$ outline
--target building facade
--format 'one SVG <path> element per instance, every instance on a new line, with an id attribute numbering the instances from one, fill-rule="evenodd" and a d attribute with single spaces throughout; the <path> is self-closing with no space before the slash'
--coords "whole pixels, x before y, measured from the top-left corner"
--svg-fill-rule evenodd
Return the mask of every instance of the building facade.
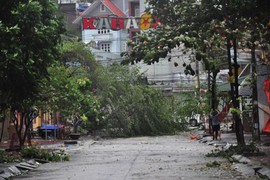
<path id="1" fill-rule="evenodd" d="M 116 61 L 122 61 L 120 56 L 121 52 L 127 51 L 127 42 L 130 38 L 133 32 L 139 30 L 134 30 L 133 28 L 127 29 L 123 29 L 115 31 L 110 28 L 98 27 L 97 23 L 97 19 L 101 18 L 118 17 L 124 18 L 131 17 L 139 17 L 144 7 L 139 6 L 141 3 L 144 4 L 142 0 L 95 0 L 92 4 L 81 13 L 79 15 L 74 21 L 73 23 L 81 26 L 82 42 L 88 44 L 96 56 L 97 60 L 106 65 Z M 96 20 L 92 22 L 94 27 L 95 25 L 95 29 L 85 29 L 82 24 L 84 18 L 90 18 L 95 16 Z"/>

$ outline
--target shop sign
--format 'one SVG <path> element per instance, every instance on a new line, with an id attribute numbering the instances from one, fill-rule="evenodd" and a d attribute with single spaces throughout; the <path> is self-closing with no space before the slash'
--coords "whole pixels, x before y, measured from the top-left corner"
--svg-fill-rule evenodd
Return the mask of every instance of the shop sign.
<path id="1" fill-rule="evenodd" d="M 133 29 L 146 30 L 152 28 L 157 28 L 159 24 L 160 26 L 160 21 L 156 18 L 149 14 L 144 14 L 140 17 L 132 17 L 124 18 L 112 16 L 106 17 L 84 17 L 82 20 L 82 24 L 83 30 L 92 29 L 104 29 L 119 30 L 124 29 L 128 30 L 129 29 Z"/>

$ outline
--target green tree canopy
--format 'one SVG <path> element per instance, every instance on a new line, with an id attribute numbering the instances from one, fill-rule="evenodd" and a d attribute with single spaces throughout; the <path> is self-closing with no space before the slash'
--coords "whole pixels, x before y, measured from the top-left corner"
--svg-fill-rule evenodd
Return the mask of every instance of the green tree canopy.
<path id="1" fill-rule="evenodd" d="M 47 68 L 58 58 L 58 46 L 61 39 L 60 35 L 64 30 L 60 18 L 56 16 L 57 10 L 57 6 L 54 1 L 50 0 L 46 1 L 40 0 L 29 0 L 21 1 L 16 0 L 12 1 L 1 1 L 0 14 L 0 35 L 1 39 L 0 44 L 0 109 L 1 113 L 8 109 L 12 111 L 11 118 L 15 126 L 17 134 L 19 138 L 19 145 L 23 146 L 32 121 L 36 116 L 36 109 L 33 107 L 38 100 L 40 93 L 40 89 L 42 86 L 42 79 L 48 75 Z"/>
<path id="2" fill-rule="evenodd" d="M 201 0 L 183 0 L 167 1 L 149 0 L 148 3 L 149 7 L 146 11 L 150 13 L 161 21 L 160 25 L 157 29 L 153 29 L 142 32 L 136 39 L 140 41 L 131 41 L 129 45 L 132 47 L 132 52 L 122 54 L 127 57 L 123 63 L 136 63 L 143 60 L 146 64 L 151 64 L 159 61 L 159 58 L 165 58 L 171 51 L 171 49 L 179 47 L 182 43 L 185 48 L 192 49 L 197 53 L 198 60 L 211 61 L 208 55 L 221 49 L 226 49 L 226 38 L 231 38 L 236 37 L 240 40 L 247 40 L 243 37 L 246 31 L 252 28 L 257 28 L 259 32 L 262 32 L 262 37 L 257 38 L 257 42 L 266 42 L 265 40 L 269 39 L 269 11 L 264 7 L 270 4 L 265 0 L 262 1 L 258 0 L 253 1 L 245 0 L 230 1 L 224 0 L 217 1 Z M 252 21 L 256 20 L 256 24 Z"/>
<path id="3" fill-rule="evenodd" d="M 237 48 L 249 48 L 255 43 L 264 50 L 269 49 L 269 10 L 265 7 L 269 7 L 269 2 L 266 0 L 256 0 L 252 1 L 248 0 L 220 0 L 216 1 L 204 0 L 179 0 L 169 1 L 149 0 L 147 12 L 158 18 L 162 23 L 158 28 L 142 32 L 138 37 L 137 41 L 130 42 L 132 51 L 121 54 L 127 58 L 122 62 L 123 64 L 136 63 L 142 61 L 148 64 L 159 62 L 159 58 L 165 58 L 170 53 L 172 48 L 183 48 L 190 49 L 196 53 L 196 60 L 201 60 L 205 63 L 205 68 L 217 74 L 219 68 L 216 63 L 218 59 L 223 59 L 221 55 L 227 51 L 227 55 L 229 70 L 229 75 L 232 76 L 232 67 L 236 73 L 239 66 L 237 63 Z M 234 73 L 235 80 L 234 87 L 231 83 L 232 100 L 235 108 L 239 108 L 238 95 L 238 86 L 237 75 Z M 186 73 L 194 74 L 190 66 L 186 66 Z M 243 143 L 242 139 L 238 133 L 238 142 Z M 233 46 L 234 54 L 232 57 L 230 51 Z M 235 122 L 240 122 L 238 115 Z M 234 63 L 230 64 L 233 56 Z M 240 130 L 235 130 L 241 134 Z M 253 39 L 249 40 L 251 36 Z"/>
<path id="4" fill-rule="evenodd" d="M 92 91 L 93 88 L 91 78 L 91 73 L 95 71 L 95 69 L 98 65 L 94 58 L 93 54 L 87 49 L 83 43 L 82 43 L 72 41 L 68 42 L 64 42 L 60 52 L 60 61 L 56 63 L 48 68 L 49 78 L 44 78 L 43 82 L 44 86 L 42 89 L 42 94 L 39 100 L 39 108 L 45 111 L 61 112 L 62 121 L 65 122 L 68 120 L 75 121 L 79 120 L 80 122 L 82 116 L 87 117 L 86 119 L 90 120 L 96 119 L 98 115 L 99 107 L 97 102 Z"/>
<path id="5" fill-rule="evenodd" d="M 99 79 L 97 84 L 96 95 L 98 96 L 101 108 L 101 113 L 103 117 L 99 123 L 109 131 L 112 135 L 123 136 L 152 135 L 172 133 L 179 127 L 174 121 L 173 114 L 173 110 L 171 106 L 171 100 L 165 97 L 161 91 L 150 87 L 145 82 L 145 78 L 143 74 L 139 74 L 137 69 L 130 69 L 126 66 L 120 66 L 115 64 L 100 71 L 98 78 Z"/>
<path id="6" fill-rule="evenodd" d="M 53 61 L 57 59 L 58 53 L 58 45 L 61 39 L 60 35 L 64 30 L 60 18 L 56 16 L 57 7 L 54 1 L 50 0 L 46 1 L 40 0 L 22 1 L 18 1 L 1 1 L 0 24 L 0 35 L 1 39 L 0 46 L 0 93 L 1 105 L 12 106 L 18 108 L 27 101 L 35 100 L 40 88 L 41 78 L 48 75 L 47 68 Z"/>

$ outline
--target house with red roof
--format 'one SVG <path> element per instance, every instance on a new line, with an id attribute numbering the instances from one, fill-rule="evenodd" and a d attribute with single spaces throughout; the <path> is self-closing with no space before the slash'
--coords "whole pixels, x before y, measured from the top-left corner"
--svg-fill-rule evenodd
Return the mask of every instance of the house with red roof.
<path id="1" fill-rule="evenodd" d="M 147 15 L 144 11 L 147 5 L 144 0 L 94 0 L 92 4 L 81 13 L 73 22 L 74 23 L 81 27 L 82 41 L 90 46 L 91 50 L 95 55 L 97 61 L 104 65 L 109 65 L 115 62 L 121 62 L 122 60 L 121 53 L 129 50 L 127 44 L 128 40 L 133 39 L 135 35 L 142 30 L 147 30 L 141 28 L 141 21 L 137 22 L 137 27 L 129 24 L 133 23 L 123 23 L 125 27 L 121 29 L 112 28 L 112 18 L 118 19 L 115 21 L 126 21 L 133 18 L 141 18 Z M 151 66 L 145 64 L 141 62 L 133 65 L 139 67 L 141 73 L 145 73 L 150 83 L 156 84 L 156 88 L 164 88 L 167 94 L 171 94 L 179 91 L 185 88 L 184 92 L 193 90 L 194 81 L 192 77 L 184 74 L 184 67 L 176 66 L 167 60 L 169 57 L 173 63 L 181 64 L 184 62 L 189 62 L 189 55 L 183 53 L 181 49 L 175 48 L 170 55 L 159 62 Z M 206 82 L 206 78 L 201 75 L 204 79 Z M 201 64 L 199 69 L 202 69 Z M 150 27 L 154 29 L 154 26 Z"/>
<path id="2" fill-rule="evenodd" d="M 82 42 L 89 44 L 93 53 L 96 55 L 96 59 L 105 65 L 108 65 L 115 61 L 119 62 L 122 60 L 120 56 L 121 52 L 127 51 L 127 41 L 139 31 L 138 29 L 127 29 L 113 30 L 110 28 L 103 27 L 98 29 L 97 23 L 97 19 L 101 18 L 112 17 L 122 18 L 135 17 L 140 17 L 141 13 L 142 15 L 145 7 L 144 0 L 96 0 L 82 12 L 78 16 L 73 22 L 75 24 L 80 25 L 81 29 L 82 38 Z M 83 28 L 83 20 L 86 18 L 96 18 L 91 22 L 94 29 L 87 29 Z"/>

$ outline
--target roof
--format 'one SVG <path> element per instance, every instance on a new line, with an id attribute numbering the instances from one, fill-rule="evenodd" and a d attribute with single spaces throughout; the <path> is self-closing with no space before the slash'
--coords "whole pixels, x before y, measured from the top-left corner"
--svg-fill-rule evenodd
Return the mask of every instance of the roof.
<path id="1" fill-rule="evenodd" d="M 119 17 L 124 17 L 125 15 L 115 4 L 110 1 L 112 0 L 104 0 L 100 2 L 104 2 L 102 3 L 115 15 Z"/>
<path id="2" fill-rule="evenodd" d="M 90 12 L 95 8 L 96 8 L 97 5 L 99 1 L 97 0 L 93 2 L 86 10 L 81 13 L 83 14 L 79 14 L 81 15 L 77 17 L 73 22 L 75 24 L 80 23 L 82 19 L 82 17 L 86 16 L 88 12 Z"/>
<path id="3" fill-rule="evenodd" d="M 82 14 L 73 21 L 74 24 L 80 23 L 83 17 L 86 17 L 89 13 L 90 12 L 96 8 L 97 8 L 97 6 L 101 4 L 101 3 L 111 11 L 112 13 L 113 14 L 119 17 L 125 17 L 125 15 L 115 4 L 110 1 L 112 0 L 95 0 Z M 104 17 L 104 16 L 105 15 L 101 16 Z"/>

